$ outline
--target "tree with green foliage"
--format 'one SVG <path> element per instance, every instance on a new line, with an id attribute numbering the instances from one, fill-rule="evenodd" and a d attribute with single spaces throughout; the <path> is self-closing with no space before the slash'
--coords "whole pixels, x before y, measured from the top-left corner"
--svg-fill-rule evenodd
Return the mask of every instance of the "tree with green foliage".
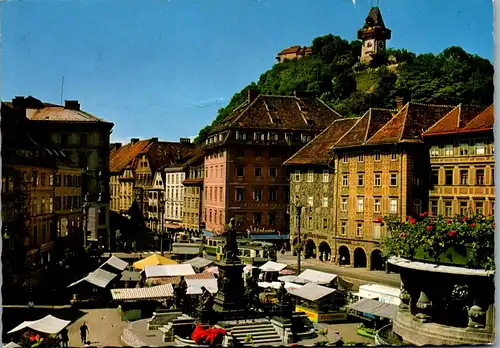
<path id="1" fill-rule="evenodd" d="M 263 94 L 276 95 L 291 95 L 296 91 L 308 91 L 320 98 L 343 116 L 360 116 L 371 107 L 395 109 L 395 96 L 401 96 L 407 101 L 441 104 L 478 103 L 488 105 L 493 102 L 493 67 L 490 61 L 476 55 L 469 54 L 459 47 L 450 47 L 437 55 L 428 53 L 417 55 L 403 49 L 388 49 L 385 53 L 376 55 L 369 65 L 359 62 L 362 43 L 358 40 L 350 42 L 331 34 L 313 39 L 312 54 L 301 59 L 289 60 L 275 65 L 261 75 L 257 83 L 253 82 L 234 95 L 227 106 L 220 109 L 214 122 L 201 130 L 196 141 L 203 141 L 213 126 L 220 123 L 245 101 L 248 89 L 251 88 Z"/>

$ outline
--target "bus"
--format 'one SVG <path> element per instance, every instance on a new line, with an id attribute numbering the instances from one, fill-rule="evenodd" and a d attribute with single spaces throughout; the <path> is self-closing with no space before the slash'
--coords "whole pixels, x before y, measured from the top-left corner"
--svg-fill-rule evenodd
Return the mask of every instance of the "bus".
<path id="1" fill-rule="evenodd" d="M 252 264 L 262 264 L 268 261 L 277 261 L 277 254 L 275 244 L 261 241 L 256 241 L 245 238 L 238 238 L 238 244 L 239 258 L 243 263 Z M 226 236 L 212 236 L 206 238 L 206 242 L 204 246 L 204 257 L 214 259 L 221 262 L 224 258 L 224 250 L 226 242 Z"/>

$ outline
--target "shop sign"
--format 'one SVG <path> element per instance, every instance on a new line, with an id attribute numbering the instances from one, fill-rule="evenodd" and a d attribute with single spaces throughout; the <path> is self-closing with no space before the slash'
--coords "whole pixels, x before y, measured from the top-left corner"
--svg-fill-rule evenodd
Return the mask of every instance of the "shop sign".
<path id="1" fill-rule="evenodd" d="M 279 233 L 277 230 L 273 229 L 268 229 L 251 226 L 245 231 L 249 234 L 275 234 Z"/>
<path id="2" fill-rule="evenodd" d="M 330 313 L 320 314 L 319 317 L 320 322 L 328 322 L 339 321 L 343 321 L 347 320 L 347 313 L 341 312 L 332 312 L 334 313 Z"/>
<path id="3" fill-rule="evenodd" d="M 296 306 L 296 312 L 300 312 L 305 313 L 310 320 L 314 322 L 318 323 L 318 313 L 315 312 L 304 308 L 299 306 Z"/>
<path id="4" fill-rule="evenodd" d="M 43 252 L 52 250 L 54 246 L 54 242 L 52 241 L 41 245 L 40 252 Z"/>

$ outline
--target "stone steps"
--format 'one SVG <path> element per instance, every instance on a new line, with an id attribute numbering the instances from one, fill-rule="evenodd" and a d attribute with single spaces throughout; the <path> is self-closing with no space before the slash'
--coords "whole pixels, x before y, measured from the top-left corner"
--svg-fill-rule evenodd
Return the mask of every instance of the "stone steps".
<path id="1" fill-rule="evenodd" d="M 283 345 L 282 339 L 274 327 L 270 322 L 261 322 L 255 323 L 240 323 L 233 325 L 230 331 L 233 337 L 238 341 L 245 346 L 259 345 Z M 249 342 L 245 342 L 245 338 L 251 335 L 253 343 Z"/>

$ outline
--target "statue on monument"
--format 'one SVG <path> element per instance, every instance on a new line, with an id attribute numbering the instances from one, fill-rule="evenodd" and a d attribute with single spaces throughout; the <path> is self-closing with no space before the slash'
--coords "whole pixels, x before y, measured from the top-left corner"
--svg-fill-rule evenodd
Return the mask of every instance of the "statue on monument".
<path id="1" fill-rule="evenodd" d="M 181 280 L 175 289 L 175 303 L 177 308 L 181 308 L 184 307 L 185 303 L 185 299 L 187 294 L 187 287 L 188 289 L 187 283 L 183 276 L 181 276 Z"/>
<path id="2" fill-rule="evenodd" d="M 225 255 L 226 262 L 238 262 L 240 261 L 238 255 L 239 252 L 238 249 L 235 219 L 231 217 L 230 221 L 226 234 L 226 257 Z"/>

